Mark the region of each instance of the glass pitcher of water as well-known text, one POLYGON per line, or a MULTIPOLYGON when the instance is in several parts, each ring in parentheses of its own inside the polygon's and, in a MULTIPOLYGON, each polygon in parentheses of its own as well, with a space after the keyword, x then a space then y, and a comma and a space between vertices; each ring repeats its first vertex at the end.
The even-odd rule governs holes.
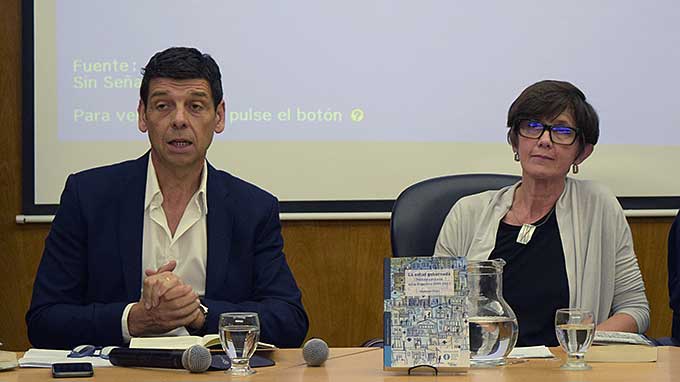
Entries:
POLYGON ((467 302, 469 320, 470 358, 472 367, 482 367, 504 365, 507 356, 513 349, 517 340, 518 326, 515 314, 502 296, 502 278, 505 261, 501 259, 474 261, 468 261, 467 272, 469 293, 467 302))

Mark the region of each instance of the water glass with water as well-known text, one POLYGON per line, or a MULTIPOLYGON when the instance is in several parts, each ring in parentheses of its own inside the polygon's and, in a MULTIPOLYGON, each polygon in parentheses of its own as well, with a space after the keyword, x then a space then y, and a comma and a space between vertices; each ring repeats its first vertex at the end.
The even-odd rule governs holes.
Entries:
POLYGON ((585 363, 585 354, 592 343, 595 331, 595 327, 594 316, 592 312, 584 309, 574 308, 567 308, 563 309, 557 309, 555 317, 555 329, 557 338, 562 348, 567 353, 567 358, 566 363, 560 367, 565 370, 589 370, 591 367, 585 363))
POLYGON ((230 312, 220 314, 219 327, 219 334, 222 347, 229 358, 231 362, 231 367, 226 373, 235 376, 246 376, 256 373, 249 367, 249 360, 255 351, 259 340, 260 327, 258 314, 253 312, 230 312))

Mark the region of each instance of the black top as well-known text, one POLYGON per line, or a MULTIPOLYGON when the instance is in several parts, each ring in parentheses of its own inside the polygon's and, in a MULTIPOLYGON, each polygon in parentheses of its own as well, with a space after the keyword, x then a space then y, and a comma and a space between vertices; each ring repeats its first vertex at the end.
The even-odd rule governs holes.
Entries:
POLYGON ((531 346, 538 345, 559 346, 555 333, 554 322, 556 309, 569 307, 569 291, 563 250, 556 217, 554 211, 534 224, 536 228, 529 242, 525 245, 516 242, 521 227, 510 225, 501 221, 497 234, 495 248, 490 255, 490 259, 503 258, 507 263, 503 270, 503 296, 517 316, 519 328, 517 346, 531 346))

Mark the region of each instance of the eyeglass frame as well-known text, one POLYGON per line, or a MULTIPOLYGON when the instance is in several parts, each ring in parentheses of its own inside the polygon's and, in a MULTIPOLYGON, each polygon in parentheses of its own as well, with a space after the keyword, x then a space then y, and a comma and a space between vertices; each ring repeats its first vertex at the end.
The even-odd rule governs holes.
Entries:
POLYGON ((91 345, 79 345, 74 348, 67 356, 67 358, 76 358, 97 357, 108 360, 110 351, 118 346, 108 346, 104 347, 91 345))
POLYGON ((517 119, 513 125, 513 128, 517 130, 518 135, 528 139, 540 139, 547 129, 549 134, 549 138, 552 143, 567 146, 573 145, 581 135, 581 129, 562 124, 549 124, 543 123, 535 119, 529 118, 520 118, 522 119, 517 119), (553 128, 556 126, 560 126, 564 128, 567 128, 575 132, 574 140, 570 143, 564 143, 556 142, 553 138, 553 128), (541 134, 536 137, 530 137, 526 136, 521 133, 520 125, 522 121, 535 122, 539 124, 544 127, 541 134))

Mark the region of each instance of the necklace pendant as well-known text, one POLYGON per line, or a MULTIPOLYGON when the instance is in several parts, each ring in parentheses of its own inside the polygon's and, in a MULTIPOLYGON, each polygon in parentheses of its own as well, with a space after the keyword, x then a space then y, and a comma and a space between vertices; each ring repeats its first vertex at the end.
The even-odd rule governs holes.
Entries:
POLYGON ((523 224, 517 237, 516 242, 520 244, 526 245, 531 239, 534 232, 536 228, 537 227, 531 224, 523 224))

